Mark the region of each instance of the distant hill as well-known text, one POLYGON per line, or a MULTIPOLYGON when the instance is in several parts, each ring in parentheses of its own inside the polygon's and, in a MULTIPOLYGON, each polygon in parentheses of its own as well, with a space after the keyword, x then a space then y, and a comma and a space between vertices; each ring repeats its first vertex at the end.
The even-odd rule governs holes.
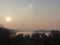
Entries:
MULTIPOLYGON (((19 30, 13 29, 9 29, 9 31, 13 33, 22 32, 51 32, 53 30, 19 30)), ((59 30, 58 29, 58 31, 59 31, 59 30)))
POLYGON ((37 31, 33 31, 36 32, 51 32, 51 30, 35 30, 37 31))
MULTIPOLYGON (((34 32, 41 32, 46 33, 47 32, 48 33, 54 30, 35 30, 34 32)), ((56 31, 60 31, 60 30, 55 30, 56 31)))

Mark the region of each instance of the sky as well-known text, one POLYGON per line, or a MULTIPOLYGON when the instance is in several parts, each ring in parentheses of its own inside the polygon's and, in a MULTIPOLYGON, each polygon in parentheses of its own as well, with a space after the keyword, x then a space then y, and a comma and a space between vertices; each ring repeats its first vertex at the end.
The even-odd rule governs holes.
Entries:
POLYGON ((25 30, 29 30, 42 29, 60 29, 60 0, 0 0, 0 24, 1 24, 8 28, 12 28, 25 30), (10 22, 6 21, 6 18, 9 17, 11 18, 11 21, 10 22))

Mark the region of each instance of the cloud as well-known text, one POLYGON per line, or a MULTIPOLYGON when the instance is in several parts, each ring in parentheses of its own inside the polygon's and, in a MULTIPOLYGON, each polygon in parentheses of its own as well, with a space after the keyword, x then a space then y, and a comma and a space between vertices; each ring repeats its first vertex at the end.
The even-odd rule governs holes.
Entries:
POLYGON ((29 8, 32 12, 33 5, 31 4, 29 4, 29 8))
POLYGON ((25 15, 32 15, 33 13, 33 4, 31 3, 29 4, 28 5, 25 9, 24 7, 24 11, 25 15))

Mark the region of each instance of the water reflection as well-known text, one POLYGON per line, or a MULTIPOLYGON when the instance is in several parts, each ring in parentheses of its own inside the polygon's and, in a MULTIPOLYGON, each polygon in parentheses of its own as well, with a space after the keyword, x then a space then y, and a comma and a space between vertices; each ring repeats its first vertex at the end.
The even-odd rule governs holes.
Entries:
MULTIPOLYGON (((27 35, 25 34, 32 35, 33 32, 17 32, 16 35, 22 34, 27 35)), ((36 32, 39 33, 45 33, 47 35, 51 34, 49 33, 51 32, 36 32)))

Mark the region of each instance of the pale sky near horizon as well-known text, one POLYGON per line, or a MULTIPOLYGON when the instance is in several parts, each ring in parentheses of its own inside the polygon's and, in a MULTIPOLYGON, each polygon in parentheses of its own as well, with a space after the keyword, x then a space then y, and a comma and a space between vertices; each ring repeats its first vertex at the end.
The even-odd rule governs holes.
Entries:
POLYGON ((0 0, 0 24, 2 24, 8 28, 12 28, 21 29, 29 30, 36 29, 60 29, 60 0, 0 0), (6 17, 10 17, 11 18, 11 22, 7 22, 6 19, 6 17))

